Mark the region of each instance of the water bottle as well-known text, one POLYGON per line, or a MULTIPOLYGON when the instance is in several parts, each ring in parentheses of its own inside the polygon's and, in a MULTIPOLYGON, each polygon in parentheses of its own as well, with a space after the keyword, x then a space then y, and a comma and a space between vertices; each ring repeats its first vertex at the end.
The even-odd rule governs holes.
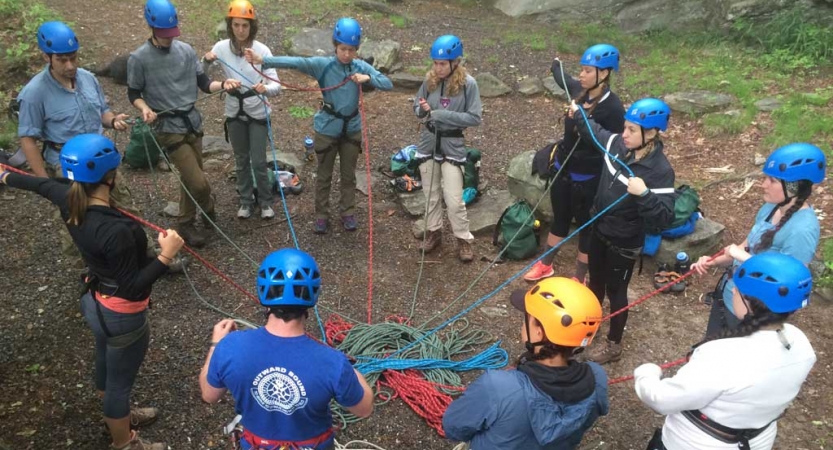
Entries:
POLYGON ((306 160, 311 162, 315 159, 314 144, 312 137, 306 136, 303 143, 305 155, 304 156, 306 160))
POLYGON ((678 274, 683 275, 687 273, 690 269, 691 262, 689 257, 687 253, 681 250, 676 256, 675 270, 678 274))

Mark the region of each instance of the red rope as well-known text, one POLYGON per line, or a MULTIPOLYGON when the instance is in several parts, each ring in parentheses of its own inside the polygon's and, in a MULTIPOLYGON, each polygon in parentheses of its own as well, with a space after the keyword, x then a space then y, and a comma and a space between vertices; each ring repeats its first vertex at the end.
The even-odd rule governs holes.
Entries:
MULTIPOLYGON (((419 370, 409 369, 403 373, 392 370, 384 370, 378 384, 392 389, 395 393, 393 398, 399 397, 421 417, 426 421, 429 426, 437 431, 440 436, 445 437, 442 425, 442 416, 452 401, 451 396, 437 390, 437 384, 430 381, 421 376, 419 370)), ((464 388, 447 387, 449 388, 463 390, 464 388)))
POLYGON ((254 71, 262 76, 267 79, 278 83, 282 86, 290 88, 296 90, 300 91, 313 92, 323 92, 333 90, 341 87, 351 81, 350 77, 346 77, 343 81, 336 85, 328 87, 324 87, 312 88, 296 86, 287 83, 281 80, 271 77, 267 75, 256 67, 253 63, 250 63, 254 71))
MULTIPOLYGON (((686 363, 688 361, 688 357, 684 357, 677 360, 664 364, 660 365, 660 368, 664 370, 672 367, 686 363)), ((628 376, 618 378, 608 380, 608 385, 612 385, 634 379, 633 374, 628 376)))
MULTIPOLYGON (((660 288, 644 295, 634 302, 602 318, 602 322, 606 321, 642 303, 655 295, 670 289, 670 287, 684 280, 696 272, 692 269, 685 274, 673 281, 666 284, 660 288)), ((710 262, 724 254, 724 250, 722 249, 710 257, 708 261, 710 262)))

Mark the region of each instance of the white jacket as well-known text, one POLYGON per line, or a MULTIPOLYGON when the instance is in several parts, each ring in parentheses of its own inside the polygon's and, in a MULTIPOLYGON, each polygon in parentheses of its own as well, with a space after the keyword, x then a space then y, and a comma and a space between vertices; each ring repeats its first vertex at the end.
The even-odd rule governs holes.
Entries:
MULTIPOLYGON (((237 56, 232 52, 229 38, 216 43, 212 50, 215 55, 234 68, 238 73, 232 70, 227 66, 218 62, 213 62, 222 68, 227 78, 237 79, 245 86, 250 87, 258 83, 263 83, 267 88, 264 96, 269 97, 276 96, 280 90, 280 84, 265 78, 256 72, 243 56, 237 56), (241 77, 240 72, 246 77, 241 77)), ((258 96, 252 96, 244 99, 244 111, 254 119, 265 119, 267 112, 271 114, 271 109, 268 104, 265 110, 263 102, 258 96)), ((239 99, 233 96, 226 94, 224 113, 225 117, 236 117, 239 109, 239 99)), ((254 52, 262 57, 271 57, 272 53, 267 46, 256 40, 251 44, 254 52)), ((273 79, 278 79, 276 69, 269 69, 263 70, 260 65, 255 65, 259 70, 273 79)), ((242 92, 247 92, 244 88, 242 92)))

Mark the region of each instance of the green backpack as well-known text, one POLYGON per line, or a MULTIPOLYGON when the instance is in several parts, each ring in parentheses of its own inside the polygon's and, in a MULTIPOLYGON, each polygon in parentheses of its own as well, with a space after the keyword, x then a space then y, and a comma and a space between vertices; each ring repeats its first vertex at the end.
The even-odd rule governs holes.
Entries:
POLYGON ((467 154, 466 162, 464 166, 464 177, 463 188, 472 188, 477 190, 479 185, 479 176, 480 164, 482 156, 480 150, 473 148, 466 148, 467 154))
POLYGON ((150 127, 141 122, 138 122, 132 127, 129 142, 124 153, 124 162, 130 166, 137 169, 144 169, 156 165, 160 157, 158 146, 155 143, 153 133, 150 127), (148 159, 148 153, 150 158, 150 165, 148 159))
POLYGON ((687 222, 693 213, 698 210, 700 203, 700 198, 696 190, 687 185, 681 185, 675 190, 676 198, 674 204, 674 210, 675 218, 669 228, 675 228, 681 226, 687 222))
POLYGON ((539 244, 538 236, 534 229, 535 218, 531 207, 525 200, 519 200, 510 206, 503 212, 496 225, 493 237, 493 245, 498 245, 499 235, 503 239, 503 256, 508 259, 519 260, 528 258, 536 254, 539 244))

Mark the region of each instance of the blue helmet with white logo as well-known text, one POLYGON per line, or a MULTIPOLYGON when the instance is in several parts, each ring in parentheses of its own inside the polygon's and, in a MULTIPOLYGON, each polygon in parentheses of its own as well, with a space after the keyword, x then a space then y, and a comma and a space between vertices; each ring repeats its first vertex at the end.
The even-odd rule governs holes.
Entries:
POLYGON ((358 21, 352 18, 340 18, 337 22, 333 30, 333 40, 340 43, 357 47, 360 45, 362 36, 361 27, 358 21))
POLYGON ((70 180, 85 183, 100 183, 107 173, 117 168, 121 161, 121 155, 116 148, 114 143, 107 137, 97 134, 80 134, 71 139, 61 148, 60 159, 63 176, 70 180))
POLYGON ((38 29, 37 36, 38 46, 42 52, 49 55, 54 54, 65 54, 77 52, 79 49, 79 44, 76 36, 72 29, 64 23, 56 21, 44 22, 38 29))
POLYGON ((433 60, 448 60, 452 61, 463 56, 463 45, 461 41, 457 36, 451 35, 443 35, 436 39, 433 44, 430 51, 430 55, 433 60))
POLYGON ((736 287, 742 295, 753 297, 763 302, 769 310, 775 313, 789 313, 805 307, 808 303, 812 290, 812 275, 808 267, 793 257, 785 254, 774 252, 766 252, 751 257, 736 270, 733 277, 736 287))
POLYGON ((625 119, 638 125, 645 129, 658 129, 664 132, 667 128, 668 122, 671 111, 666 103, 656 98, 645 98, 634 102, 625 114, 625 119))
POLYGON ((321 284, 321 275, 317 264, 313 257, 303 251, 292 248, 286 248, 271 253, 263 260, 258 271, 257 282, 258 295, 261 305, 269 307, 289 306, 298 307, 315 307, 319 296, 321 284))
POLYGON ((581 60, 581 65, 590 66, 599 69, 610 69, 614 71, 619 71, 619 63, 620 53, 614 46, 607 44, 597 44, 587 49, 584 53, 581 60))
POLYGON ((145 5, 144 12, 144 16, 147 23, 150 27, 160 29, 168 29, 178 27, 178 18, 176 9, 172 3, 168 0, 148 0, 145 5))
POLYGON ((817 146, 807 143, 792 143, 779 148, 770 155, 764 165, 763 172, 769 176, 787 182, 795 182, 803 180, 808 180, 813 183, 819 183, 824 180, 826 173, 826 158, 824 152, 817 146))

